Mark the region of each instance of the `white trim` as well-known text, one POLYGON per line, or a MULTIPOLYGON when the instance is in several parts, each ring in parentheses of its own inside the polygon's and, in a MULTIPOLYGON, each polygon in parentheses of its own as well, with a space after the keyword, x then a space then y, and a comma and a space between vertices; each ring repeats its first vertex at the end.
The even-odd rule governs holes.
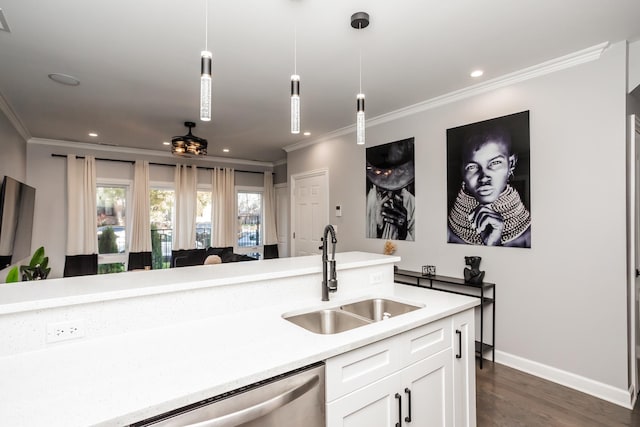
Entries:
POLYGON ((29 138, 27 142, 31 144, 49 146, 55 146, 65 148, 90 150, 116 153, 123 154, 121 153, 143 156, 146 158, 152 156, 168 158, 174 161, 186 161, 193 162, 197 167, 197 162, 208 163, 225 163, 250 166, 273 168, 274 163, 232 158, 225 158, 208 156, 204 158, 190 158, 180 159, 169 152, 164 151, 143 149, 110 145, 75 142, 38 138, 29 138))
POLYGON ((633 409, 632 402, 633 398, 632 387, 628 389, 618 388, 566 371, 562 370, 501 351, 495 350, 495 356, 496 362, 510 367, 539 377, 574 389, 629 409, 633 409))
POLYGON ((273 167, 282 165, 287 164, 287 160, 288 159, 284 158, 273 162, 273 167))
MULTIPOLYGON (((465 88, 455 91, 384 114, 366 120, 366 126, 370 127, 428 110, 517 83, 599 59, 604 51, 609 45, 609 41, 557 58, 508 74, 465 88)), ((283 147, 287 153, 319 143, 324 141, 355 132, 355 123, 328 133, 316 139, 310 140, 305 140, 283 147)))
POLYGON ((15 129, 25 141, 25 142, 31 139, 32 137, 29 131, 10 105, 3 94, 0 91, 0 109, 4 114, 15 129))

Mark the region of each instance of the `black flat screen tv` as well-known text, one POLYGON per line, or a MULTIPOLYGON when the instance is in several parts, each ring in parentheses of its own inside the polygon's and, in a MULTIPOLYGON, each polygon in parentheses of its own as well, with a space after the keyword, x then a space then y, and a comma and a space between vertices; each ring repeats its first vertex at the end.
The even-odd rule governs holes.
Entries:
POLYGON ((0 270, 5 268, 30 256, 35 202, 35 189, 9 176, 5 176, 0 187, 0 270))

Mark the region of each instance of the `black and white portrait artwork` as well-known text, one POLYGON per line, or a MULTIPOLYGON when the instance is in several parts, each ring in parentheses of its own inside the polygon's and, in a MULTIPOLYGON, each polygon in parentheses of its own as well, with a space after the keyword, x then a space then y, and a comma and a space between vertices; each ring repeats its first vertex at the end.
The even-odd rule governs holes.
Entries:
POLYGON ((366 214, 367 238, 415 241, 415 182, 414 137, 402 140, 372 147, 366 149, 366 214))
POLYGON ((448 242, 475 245, 531 248, 530 152, 529 111, 518 113, 458 127, 447 130, 447 154, 448 242))

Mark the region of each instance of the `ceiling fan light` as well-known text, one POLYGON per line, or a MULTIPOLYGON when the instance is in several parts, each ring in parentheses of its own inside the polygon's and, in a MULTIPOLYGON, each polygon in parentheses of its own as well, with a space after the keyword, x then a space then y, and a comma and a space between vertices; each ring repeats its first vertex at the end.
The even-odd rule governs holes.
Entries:
POLYGON ((185 122, 184 125, 190 129, 187 135, 173 137, 171 141, 171 150, 172 154, 180 156, 203 156, 207 154, 208 143, 206 139, 200 138, 192 134, 191 128, 195 127, 195 122, 185 122))

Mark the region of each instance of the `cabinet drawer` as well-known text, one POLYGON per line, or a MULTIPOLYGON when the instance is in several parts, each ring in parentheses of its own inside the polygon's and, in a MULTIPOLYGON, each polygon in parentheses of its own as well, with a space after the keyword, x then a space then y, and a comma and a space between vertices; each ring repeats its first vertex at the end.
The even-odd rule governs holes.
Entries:
POLYGON ((408 331, 396 337, 398 338, 402 356, 401 365, 406 366, 437 353, 450 347, 452 342, 452 327, 450 318, 446 318, 408 331))
POLYGON ((326 397, 328 402, 367 385, 396 371, 402 367, 401 362, 400 348, 397 336, 395 336, 337 356, 326 361, 326 397))

